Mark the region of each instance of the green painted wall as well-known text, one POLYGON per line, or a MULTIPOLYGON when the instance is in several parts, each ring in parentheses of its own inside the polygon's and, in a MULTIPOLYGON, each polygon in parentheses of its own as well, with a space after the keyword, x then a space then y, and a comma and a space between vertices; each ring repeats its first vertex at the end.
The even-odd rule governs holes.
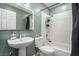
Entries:
MULTIPOLYGON (((12 48, 8 46, 7 41, 10 37, 10 36, 12 33, 12 32, 16 33, 16 36, 19 37, 19 35, 23 33, 27 35, 25 36, 29 36, 34 38, 34 37, 42 35, 41 34, 41 24, 40 26, 41 22, 41 13, 38 11, 44 8, 46 7, 42 4, 38 3, 32 3, 31 6, 31 8, 34 12, 34 31, 26 31, 22 30, 24 31, 20 30, 0 30, 0 56, 10 56, 8 55, 17 56, 18 54, 18 49, 12 48), (11 54, 10 55, 10 53, 11 53, 11 54)), ((12 10, 17 12, 18 13, 16 17, 17 17, 17 22, 21 24, 18 20, 18 19, 21 20, 24 18, 25 12, 24 12, 20 10, 19 11, 16 9, 7 5, 5 6, 1 4, 0 3, 0 8, 2 8, 12 10)), ((35 44, 34 43, 28 47, 27 46, 27 50, 26 51, 28 56, 31 55, 33 55, 35 52, 35 44)), ((46 12, 48 15, 49 13, 49 11, 47 10, 43 11, 46 12)))
POLYGON ((64 3, 60 5, 49 10, 51 12, 49 12, 52 17, 53 15, 54 14, 60 13, 66 11, 73 9, 72 8, 70 3, 69 3, 64 3))

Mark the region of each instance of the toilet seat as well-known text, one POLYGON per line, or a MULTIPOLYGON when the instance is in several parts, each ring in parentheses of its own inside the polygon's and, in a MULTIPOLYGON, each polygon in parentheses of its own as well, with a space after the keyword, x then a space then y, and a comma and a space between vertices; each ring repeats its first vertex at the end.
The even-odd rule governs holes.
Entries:
POLYGON ((41 52, 45 53, 45 54, 49 55, 53 54, 54 50, 55 52, 54 48, 53 48, 50 46, 48 45, 44 45, 46 46, 43 46, 39 48, 41 52))

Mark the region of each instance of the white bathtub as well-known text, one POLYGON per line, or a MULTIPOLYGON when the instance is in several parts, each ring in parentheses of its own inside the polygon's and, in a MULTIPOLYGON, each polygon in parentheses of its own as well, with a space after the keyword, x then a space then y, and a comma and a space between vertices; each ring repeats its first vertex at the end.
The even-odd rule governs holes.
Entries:
POLYGON ((60 48, 53 48, 55 49, 55 53, 52 55, 57 56, 70 56, 71 53, 68 51, 64 50, 60 48))
POLYGON ((59 44, 53 44, 53 46, 51 46, 55 49, 55 53, 52 55, 57 56, 70 56, 71 54, 71 45, 67 44, 69 45, 59 44))

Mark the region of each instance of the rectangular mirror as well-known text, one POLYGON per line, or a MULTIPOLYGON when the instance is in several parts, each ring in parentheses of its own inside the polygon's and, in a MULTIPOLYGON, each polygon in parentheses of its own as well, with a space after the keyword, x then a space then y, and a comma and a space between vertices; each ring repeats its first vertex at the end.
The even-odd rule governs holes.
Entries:
POLYGON ((0 30, 34 30, 34 13, 27 4, 28 3, 22 3, 18 4, 14 3, 0 3, 0 30))

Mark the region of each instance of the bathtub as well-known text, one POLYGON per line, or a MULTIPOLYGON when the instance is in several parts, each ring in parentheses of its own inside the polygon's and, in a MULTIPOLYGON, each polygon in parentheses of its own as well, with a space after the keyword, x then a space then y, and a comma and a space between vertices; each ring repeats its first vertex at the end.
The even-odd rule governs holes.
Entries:
POLYGON ((71 45, 67 44, 68 45, 62 44, 53 44, 53 46, 52 46, 55 50, 54 54, 52 55, 55 56, 70 56, 71 54, 71 45))
POLYGON ((55 47, 55 49, 54 47, 55 51, 53 55, 54 56, 70 56, 71 53, 70 52, 60 48, 55 47))

